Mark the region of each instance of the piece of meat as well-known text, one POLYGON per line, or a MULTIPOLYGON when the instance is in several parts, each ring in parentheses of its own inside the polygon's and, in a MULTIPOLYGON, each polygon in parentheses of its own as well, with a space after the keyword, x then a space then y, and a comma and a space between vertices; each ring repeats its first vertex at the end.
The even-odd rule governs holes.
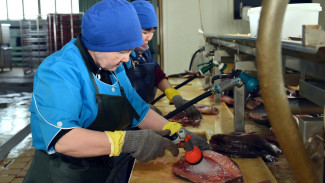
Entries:
POLYGON ((214 115, 219 114, 219 110, 216 108, 212 106, 203 104, 195 104, 195 105, 201 113, 201 114, 214 115))
POLYGON ((265 106, 260 106, 255 109, 249 112, 248 116, 250 116, 248 117, 254 120, 268 120, 268 116, 266 111, 264 107, 265 106))
POLYGON ((212 148, 212 150, 222 154, 230 157, 243 158, 251 158, 262 157, 264 161, 269 162, 277 161, 277 156, 279 152, 278 149, 274 149, 274 147, 260 135, 249 133, 251 134, 245 133, 234 132, 226 134, 216 134, 212 136, 210 140, 210 144, 212 148))
POLYGON ((253 99, 250 99, 246 102, 245 107, 247 109, 251 110, 255 109, 263 104, 262 103, 262 102, 255 100, 255 98, 251 98, 253 99))
POLYGON ((236 166, 234 162, 227 157, 216 152, 209 150, 205 150, 207 151, 202 151, 203 155, 203 159, 200 163, 196 165, 192 165, 186 162, 185 157, 183 157, 178 161, 174 163, 172 167, 172 171, 177 175, 187 179, 193 182, 200 183, 239 183, 243 182, 243 178, 240 169, 236 166))
POLYGON ((227 104, 232 106, 234 103, 234 99, 233 98, 226 95, 221 95, 221 102, 223 102, 227 104))
POLYGON ((191 118, 187 117, 186 112, 183 111, 181 114, 178 114, 169 119, 169 121, 177 122, 183 125, 184 126, 192 125, 193 127, 197 127, 200 123, 202 119, 201 118, 189 119, 191 118))

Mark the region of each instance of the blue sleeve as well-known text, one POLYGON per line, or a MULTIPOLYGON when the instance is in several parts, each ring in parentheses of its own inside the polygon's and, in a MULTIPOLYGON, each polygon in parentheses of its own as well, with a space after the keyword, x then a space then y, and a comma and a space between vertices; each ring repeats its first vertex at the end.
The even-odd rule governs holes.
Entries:
POLYGON ((77 127, 83 127, 84 121, 80 121, 80 115, 82 108, 83 97, 81 95, 81 81, 80 83, 81 76, 77 66, 58 60, 56 60, 51 62, 52 61, 43 62, 35 74, 34 79, 34 83, 32 103, 30 108, 31 114, 31 122, 33 135, 38 133, 34 143, 43 144, 46 146, 46 150, 50 151, 54 151, 54 148, 48 146, 61 129, 69 129, 77 127))

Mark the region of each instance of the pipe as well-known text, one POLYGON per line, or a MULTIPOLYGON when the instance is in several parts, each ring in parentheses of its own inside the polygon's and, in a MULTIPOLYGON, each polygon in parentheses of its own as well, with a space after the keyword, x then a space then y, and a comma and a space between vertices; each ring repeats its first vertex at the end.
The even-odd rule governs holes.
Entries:
POLYGON ((319 183, 310 158, 302 141, 302 138, 296 125, 291 113, 286 95, 282 73, 281 56, 281 33, 284 15, 289 0, 264 0, 262 4, 262 9, 259 24, 258 36, 256 45, 257 51, 256 55, 257 63, 257 72, 264 104, 270 120, 272 127, 281 147, 282 148, 296 179, 300 183, 319 183))
POLYGON ((168 119, 181 112, 186 109, 190 106, 208 97, 213 94, 213 91, 210 90, 193 99, 189 101, 181 106, 177 108, 173 111, 169 113, 163 118, 168 119))

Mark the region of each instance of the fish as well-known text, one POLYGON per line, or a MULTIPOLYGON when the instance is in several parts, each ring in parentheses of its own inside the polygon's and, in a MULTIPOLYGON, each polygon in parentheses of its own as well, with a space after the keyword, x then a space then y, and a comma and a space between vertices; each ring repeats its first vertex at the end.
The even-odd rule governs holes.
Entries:
POLYGON ((212 115, 216 115, 219 114, 219 110, 215 107, 209 105, 201 104, 195 104, 195 108, 196 106, 201 113, 202 114, 212 115))
POLYGON ((262 122, 266 124, 269 124, 268 115, 266 111, 264 106, 260 106, 255 109, 249 112, 248 115, 249 118, 256 122, 262 123, 262 122))
POLYGON ((197 127, 200 123, 202 119, 200 118, 189 118, 184 110, 183 112, 182 110, 181 114, 178 114, 169 119, 169 121, 177 122, 181 124, 185 127, 185 126, 189 126, 190 125, 194 127, 197 127))
POLYGON ((239 158, 255 158, 260 157, 266 162, 274 162, 278 160, 278 155, 282 153, 282 150, 273 144, 270 143, 261 136, 255 133, 250 133, 232 132, 227 134, 216 134, 212 135, 209 141, 213 151, 217 152, 230 157, 239 158))
POLYGON ((263 104, 262 103, 262 102, 258 100, 255 100, 255 98, 251 98, 249 99, 248 99, 245 105, 245 108, 249 110, 251 110, 255 109, 263 104))
POLYGON ((209 150, 202 151, 203 157, 202 161, 198 164, 192 165, 186 162, 185 157, 183 157, 172 165, 172 169, 173 173, 181 177, 189 180, 196 183, 236 183, 243 183, 243 178, 242 173, 238 166, 228 157, 213 151, 209 150))
MULTIPOLYGON (((197 127, 200 123, 202 119, 200 118, 192 118, 187 115, 185 111, 184 111, 179 114, 176 115, 169 119, 171 121, 177 122, 183 125, 184 126, 192 125, 193 127, 197 127)), ((209 105, 199 104, 195 104, 195 105, 201 113, 202 114, 211 115, 215 115, 219 114, 219 110, 218 109, 214 107, 209 105)))
POLYGON ((228 105, 233 106, 234 104, 234 99, 232 97, 225 95, 221 95, 221 102, 223 102, 227 104, 228 105))

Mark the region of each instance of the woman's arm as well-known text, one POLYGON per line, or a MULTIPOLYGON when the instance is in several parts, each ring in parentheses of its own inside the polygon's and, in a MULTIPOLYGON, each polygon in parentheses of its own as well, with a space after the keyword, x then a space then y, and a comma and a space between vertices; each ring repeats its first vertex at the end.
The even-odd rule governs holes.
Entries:
POLYGON ((165 78, 163 79, 159 82, 157 87, 163 92, 168 88, 172 88, 172 86, 169 81, 165 78))
POLYGON ((143 120, 138 126, 141 129, 146 129, 161 130, 163 127, 168 121, 162 116, 157 113, 151 109, 150 108, 146 116, 143 120))
POLYGON ((60 153, 70 156, 75 157, 92 157, 105 155, 109 155, 111 149, 109 141, 107 135, 103 132, 96 131, 82 128, 75 128, 71 130, 66 134, 59 139, 55 145, 55 150, 60 153))

